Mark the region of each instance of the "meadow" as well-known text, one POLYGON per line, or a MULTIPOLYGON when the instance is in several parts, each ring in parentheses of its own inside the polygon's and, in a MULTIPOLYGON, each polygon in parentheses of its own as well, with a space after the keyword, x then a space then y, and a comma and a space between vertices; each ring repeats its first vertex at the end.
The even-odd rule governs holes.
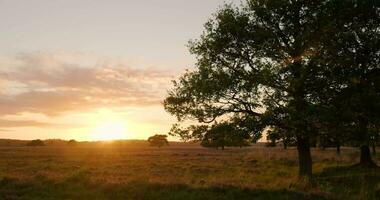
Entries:
MULTIPOLYGON (((197 145, 180 144, 176 143, 164 148, 154 148, 144 144, 134 145, 117 145, 113 144, 91 145, 61 146, 29 147, 0 147, 0 200, 58 199, 198 199, 318 199, 380 199, 380 169, 363 169, 351 166, 358 161, 359 153, 357 149, 349 148, 343 148, 341 154, 337 155, 334 149, 313 149, 314 185, 306 185, 297 181, 297 149, 284 150, 279 147, 269 148, 258 145, 245 148, 228 148, 224 151, 204 148, 197 145)), ((375 161, 380 165, 380 156, 375 156, 375 161)))

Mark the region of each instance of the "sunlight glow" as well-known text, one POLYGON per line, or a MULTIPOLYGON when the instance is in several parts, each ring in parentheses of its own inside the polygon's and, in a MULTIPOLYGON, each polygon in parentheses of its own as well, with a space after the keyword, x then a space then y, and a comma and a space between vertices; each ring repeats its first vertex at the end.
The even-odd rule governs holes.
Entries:
POLYGON ((98 111, 96 116, 93 121, 92 119, 94 125, 92 126, 94 127, 91 132, 91 140, 111 140, 126 139, 127 137, 127 129, 126 122, 119 116, 115 113, 111 111, 106 109, 101 109, 103 110, 98 111))
POLYGON ((126 137, 126 130, 125 125, 121 122, 107 122, 103 124, 100 124, 96 127, 92 133, 93 140, 110 140, 125 139, 126 137))

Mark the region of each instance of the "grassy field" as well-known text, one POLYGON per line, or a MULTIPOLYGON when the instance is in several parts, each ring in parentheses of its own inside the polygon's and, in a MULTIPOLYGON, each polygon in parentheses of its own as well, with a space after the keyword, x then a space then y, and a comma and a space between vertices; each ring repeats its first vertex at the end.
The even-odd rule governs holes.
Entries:
MULTIPOLYGON (((279 148, 252 147, 240 149, 228 149, 224 151, 202 148, 197 146, 176 144, 169 147, 159 149, 142 145, 138 146, 118 146, 106 145, 102 146, 50 147, 0 147, 0 199, 100 199, 293 199, 380 199, 380 169, 365 170, 351 167, 358 159, 358 151, 354 149, 344 148, 340 156, 336 155, 334 150, 313 150, 315 185, 311 187, 297 182, 297 154, 295 149, 284 150, 279 148)), ((376 156, 376 162, 380 165, 380 156, 376 156)))

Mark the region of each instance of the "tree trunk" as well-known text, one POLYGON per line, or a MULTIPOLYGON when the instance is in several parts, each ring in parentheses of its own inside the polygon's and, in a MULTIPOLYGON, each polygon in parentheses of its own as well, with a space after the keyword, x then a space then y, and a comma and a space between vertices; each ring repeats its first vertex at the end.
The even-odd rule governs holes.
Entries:
POLYGON ((340 142, 337 142, 336 145, 336 150, 337 154, 340 154, 341 150, 340 152, 340 142))
POLYGON ((340 149, 340 145, 337 145, 336 149, 336 153, 339 154, 340 154, 341 150, 340 149))
POLYGON ((361 152, 359 165, 362 166, 369 167, 376 166, 374 162, 372 161, 370 151, 369 144, 368 125, 368 121, 364 119, 361 119, 359 122, 359 129, 362 142, 362 144, 360 148, 361 152))
POLYGON ((222 145, 221 147, 223 151, 225 149, 226 148, 222 145))
POLYGON ((313 179, 312 178, 312 161, 310 149, 310 144, 308 139, 306 138, 298 138, 297 141, 297 146, 299 161, 299 177, 302 178, 306 178, 309 180, 313 179))
POLYGON ((283 147, 286 151, 287 147, 287 142, 283 141, 283 147))
POLYGON ((370 149, 368 145, 362 145, 360 148, 361 152, 360 161, 359 165, 364 166, 375 166, 375 164, 372 160, 371 158, 370 149))
POLYGON ((376 155, 376 147, 378 139, 378 135, 376 133, 373 138, 372 145, 372 149, 373 155, 376 155))
POLYGON ((372 150, 374 155, 376 155, 376 142, 374 141, 372 145, 372 150))

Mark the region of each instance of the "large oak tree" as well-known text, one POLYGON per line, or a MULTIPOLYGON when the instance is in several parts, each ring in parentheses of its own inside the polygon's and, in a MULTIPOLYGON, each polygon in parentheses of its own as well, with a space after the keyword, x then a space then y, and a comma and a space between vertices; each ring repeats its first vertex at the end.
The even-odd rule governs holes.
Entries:
MULTIPOLYGON (((322 56, 333 49, 329 44, 332 40, 325 35, 340 30, 332 20, 336 6, 343 6, 332 0, 291 0, 287 1, 269 0, 249 0, 239 7, 227 5, 220 9, 206 25, 202 36, 197 40, 190 42, 190 52, 197 56, 197 69, 186 72, 178 81, 174 81, 174 87, 164 102, 165 109, 177 117, 179 121, 188 120, 197 120, 202 128, 191 127, 185 131, 180 129, 176 126, 175 133, 184 138, 200 138, 207 133, 205 125, 216 121, 231 124, 238 130, 245 130, 253 137, 257 138, 266 127, 278 128, 284 131, 289 138, 295 138, 299 157, 299 176, 311 178, 312 174, 312 160, 310 150, 310 142, 318 133, 323 120, 319 114, 326 102, 336 97, 338 92, 328 87, 332 82, 326 80, 333 78, 334 86, 339 87, 340 78, 333 77, 326 75, 326 65, 323 63, 331 60, 322 56)), ((333 68, 341 65, 335 64, 333 68)))
MULTIPOLYGON (((360 164, 366 166, 373 166, 374 164, 370 156, 369 146, 375 139, 378 134, 378 129, 380 118, 380 1, 366 0, 336 0, 330 2, 327 14, 329 19, 328 27, 325 29, 323 38, 321 42, 318 59, 313 59, 323 66, 321 72, 326 78, 324 90, 319 93, 320 98, 324 105, 329 111, 327 112, 330 118, 327 122, 329 129, 343 130, 352 144, 360 146, 361 151, 360 164)), ((331 136, 337 138, 342 135, 336 134, 331 136)))

